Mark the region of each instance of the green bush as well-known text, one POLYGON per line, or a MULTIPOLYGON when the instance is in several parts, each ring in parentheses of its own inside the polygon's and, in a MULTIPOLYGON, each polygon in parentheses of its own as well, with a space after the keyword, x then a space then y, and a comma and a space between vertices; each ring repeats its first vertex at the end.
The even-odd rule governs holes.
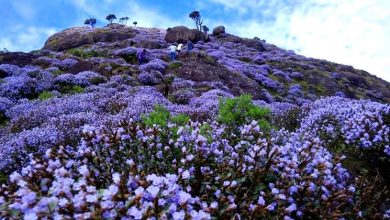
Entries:
POLYGON ((205 122, 206 123, 203 123, 199 130, 199 133, 206 138, 209 144, 212 143, 212 132, 213 132, 212 128, 209 124, 205 122))
POLYGON ((95 57, 103 57, 107 55, 106 52, 102 51, 89 50, 75 49, 71 49, 67 51, 68 53, 85 59, 95 57))
POLYGON ((71 87, 71 88, 68 92, 68 93, 73 94, 83 93, 84 92, 84 88, 79 86, 75 86, 71 87))
POLYGON ((105 78, 104 78, 100 76, 96 77, 94 77, 90 79, 89 80, 90 83, 94 85, 98 85, 98 84, 106 82, 105 78))
POLYGON ((38 99, 42 101, 45 100, 46 100, 53 97, 54 95, 51 93, 46 91, 44 92, 43 92, 38 95, 38 99))
POLYGON ((170 69, 175 69, 179 68, 184 64, 182 62, 176 61, 175 62, 171 62, 168 67, 170 69))
POLYGON ((64 71, 60 70, 55 70, 51 73, 56 76, 60 75, 64 73, 64 71))
POLYGON ((217 119, 218 122, 223 123, 229 126, 239 126, 244 124, 249 123, 253 120, 257 121, 261 128, 268 131, 271 127, 269 122, 271 118, 271 111, 267 108, 260 107, 255 105, 252 101, 251 95, 242 95, 236 98, 220 99, 220 104, 219 111, 217 119))
POLYGON ((153 111, 148 114, 150 115, 143 115, 142 118, 142 122, 147 126, 151 127, 154 125, 158 125, 162 127, 167 127, 167 123, 169 118, 170 118, 170 113, 165 107, 160 105, 156 105, 153 111))
POLYGON ((190 118, 187 116, 183 114, 180 114, 171 118, 171 122, 176 124, 180 126, 183 126, 189 122, 190 118))
POLYGON ((125 59, 126 62, 132 64, 138 64, 138 60, 136 55, 134 54, 130 54, 126 55, 122 55, 119 57, 123 57, 121 58, 125 59))
POLYGON ((7 117, 3 114, 5 113, 1 113, 0 111, 0 127, 6 125, 7 119, 7 117))

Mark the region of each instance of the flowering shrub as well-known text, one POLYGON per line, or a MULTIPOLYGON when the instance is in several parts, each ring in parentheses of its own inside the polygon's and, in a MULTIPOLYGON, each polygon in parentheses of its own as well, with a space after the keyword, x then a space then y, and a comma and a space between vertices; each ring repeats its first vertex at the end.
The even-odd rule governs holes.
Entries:
POLYGON ((288 94, 294 97, 303 97, 304 95, 304 94, 302 90, 302 86, 299 84, 295 84, 293 85, 292 85, 289 87, 288 94))
POLYGON ((190 89, 180 89, 170 94, 170 96, 172 100, 174 103, 183 104, 188 104, 191 98, 193 98, 195 95, 194 91, 190 89))
POLYGON ((370 101, 360 101, 337 97, 332 97, 320 100, 308 105, 307 108, 307 116, 302 121, 301 128, 316 132, 318 136, 320 133, 325 134, 329 137, 341 137, 343 142, 348 145, 359 147, 363 149, 371 149, 373 148, 389 156, 388 148, 390 128, 388 122, 386 123, 384 119, 390 115, 390 106, 370 101))
POLYGON ((32 97, 36 95, 38 91, 37 90, 38 84, 37 80, 34 79, 28 76, 13 76, 4 78, 5 82, 0 84, 0 96, 3 97, 14 98, 16 99, 32 97))
POLYGON ((288 75, 292 78, 299 79, 303 79, 303 74, 302 74, 298 72, 293 72, 288 75))
POLYGON ((139 68, 141 70, 147 71, 148 70, 156 70, 163 73, 168 66, 169 65, 165 62, 159 59, 154 59, 152 60, 146 64, 141 65, 139 68))
POLYGON ((106 78, 102 76, 98 73, 91 71, 85 71, 79 73, 75 76, 74 81, 75 85, 84 86, 88 86, 92 84, 98 84, 106 81, 106 78))
POLYGON ((162 76, 161 72, 154 70, 150 70, 150 72, 146 72, 146 71, 141 72, 138 76, 138 81, 144 84, 145 85, 156 85, 162 82, 163 74, 162 76))
POLYGON ((333 158, 319 143, 317 139, 300 139, 294 136, 283 139, 282 144, 267 138, 255 121, 242 126, 233 134, 223 125, 213 122, 209 124, 190 122, 180 125, 168 122, 166 126, 147 126, 131 121, 114 130, 99 130, 85 125, 83 131, 83 139, 77 148, 61 147, 47 150, 44 156, 32 158, 30 163, 19 172, 11 173, 8 184, 0 187, 1 215, 30 218, 48 216, 60 218, 113 218, 120 217, 141 218, 154 217, 181 219, 185 216, 198 219, 223 218, 231 216, 273 218, 277 217, 292 218, 306 216, 341 217, 354 216, 359 210, 353 210, 355 187, 347 182, 349 175, 339 162, 339 158, 333 158), (205 129, 211 132, 206 138, 202 134, 205 129), (224 139, 233 135, 238 138, 224 139))

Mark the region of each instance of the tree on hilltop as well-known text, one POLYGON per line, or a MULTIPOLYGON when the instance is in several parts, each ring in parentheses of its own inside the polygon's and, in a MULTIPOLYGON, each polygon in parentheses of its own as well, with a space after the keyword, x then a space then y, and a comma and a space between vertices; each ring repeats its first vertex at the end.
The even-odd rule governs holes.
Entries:
POLYGON ((114 14, 110 14, 106 16, 106 21, 107 19, 110 23, 111 25, 116 18, 117 20, 117 18, 114 14))
POLYGON ((207 33, 209 30, 209 28, 205 25, 203 25, 202 28, 203 33, 206 35, 207 35, 207 33))
POLYGON ((135 26, 138 24, 137 21, 134 21, 133 24, 135 26))
POLYGON ((122 17, 119 19, 119 23, 123 24, 127 24, 127 22, 129 18, 127 17, 122 17))
POLYGON ((201 31, 203 21, 202 19, 199 11, 194 11, 190 13, 189 16, 189 17, 195 21, 196 26, 197 30, 201 31))
POLYGON ((90 19, 86 19, 84 23, 86 25, 91 25, 92 28, 94 28, 94 27, 97 22, 98 21, 94 18, 88 18, 90 19))

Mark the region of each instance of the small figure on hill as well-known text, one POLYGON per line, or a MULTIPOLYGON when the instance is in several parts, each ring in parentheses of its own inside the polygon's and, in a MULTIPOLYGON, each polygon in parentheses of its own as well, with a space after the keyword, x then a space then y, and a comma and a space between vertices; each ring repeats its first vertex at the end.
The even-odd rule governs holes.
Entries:
POLYGON ((190 52, 194 47, 194 45, 192 41, 187 41, 187 52, 190 52))
POLYGON ((140 65, 145 62, 145 58, 147 53, 146 49, 142 49, 144 50, 140 51, 137 53, 137 57, 139 65, 140 65))
POLYGON ((182 50, 183 46, 183 44, 181 43, 179 43, 177 49, 177 55, 179 56, 182 50))
POLYGON ((173 45, 169 46, 169 54, 172 61, 176 59, 176 53, 177 49, 176 45, 172 44, 173 45))
POLYGON ((107 19, 110 23, 108 24, 112 24, 115 19, 117 19, 117 18, 114 14, 110 14, 106 16, 106 21, 107 19))

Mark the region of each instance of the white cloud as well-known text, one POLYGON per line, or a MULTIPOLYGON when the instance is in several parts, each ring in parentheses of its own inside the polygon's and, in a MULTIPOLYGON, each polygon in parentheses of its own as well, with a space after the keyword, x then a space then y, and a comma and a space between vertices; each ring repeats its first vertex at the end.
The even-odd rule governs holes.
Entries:
POLYGON ((34 18, 36 14, 36 12, 33 6, 27 1, 15 0, 9 1, 11 4, 14 10, 18 13, 21 18, 28 19, 30 20, 34 18))
POLYGON ((0 50, 1 50, 5 49, 10 50, 12 46, 12 43, 10 39, 8 38, 0 38, 0 50))
POLYGON ((237 11, 239 15, 243 12, 250 15, 250 19, 238 15, 236 21, 226 25, 230 32, 242 36, 251 37, 258 36, 286 49, 293 49, 306 56, 325 59, 335 62, 351 65, 359 69, 363 69, 390 82, 390 42, 388 38, 390 31, 390 1, 382 0, 346 0, 342 1, 334 0, 313 0, 301 1, 297 4, 291 5, 282 0, 267 1, 261 0, 251 0, 247 1, 241 0, 210 0, 210 2, 218 3, 231 10, 237 11), (261 16, 267 16, 268 20, 260 20, 261 16))
POLYGON ((24 51, 26 52, 40 48, 44 45, 41 44, 50 36, 57 32, 58 30, 51 28, 23 27, 21 26, 17 28, 17 34, 15 34, 14 38, 10 39, 11 38, 1 38, 0 41, 0 48, 6 48, 10 51, 24 51))

